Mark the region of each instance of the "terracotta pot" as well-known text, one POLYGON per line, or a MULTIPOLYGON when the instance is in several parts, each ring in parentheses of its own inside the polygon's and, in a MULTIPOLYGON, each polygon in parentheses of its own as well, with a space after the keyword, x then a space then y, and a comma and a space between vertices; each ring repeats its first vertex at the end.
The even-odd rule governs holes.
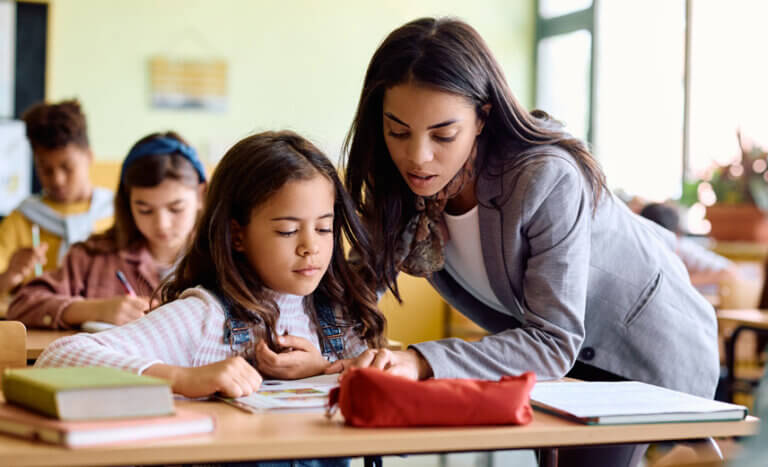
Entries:
POLYGON ((711 222, 711 229, 710 236, 719 241, 744 241, 768 243, 768 214, 760 210, 756 206, 749 204, 716 204, 706 208, 706 218, 711 222))

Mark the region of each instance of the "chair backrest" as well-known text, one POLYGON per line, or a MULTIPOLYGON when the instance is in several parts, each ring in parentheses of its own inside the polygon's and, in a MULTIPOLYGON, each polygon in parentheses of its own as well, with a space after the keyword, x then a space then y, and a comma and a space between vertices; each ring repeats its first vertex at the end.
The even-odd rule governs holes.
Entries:
POLYGON ((759 308, 768 307, 768 288, 764 287, 763 268, 759 265, 755 263, 743 262, 736 262, 741 273, 740 277, 724 279, 719 283, 719 304, 718 309, 734 309, 759 308))
POLYGON ((0 321, 0 378, 2 378, 2 370, 6 368, 22 368, 26 366, 27 359, 26 354, 26 327, 19 321, 0 321))

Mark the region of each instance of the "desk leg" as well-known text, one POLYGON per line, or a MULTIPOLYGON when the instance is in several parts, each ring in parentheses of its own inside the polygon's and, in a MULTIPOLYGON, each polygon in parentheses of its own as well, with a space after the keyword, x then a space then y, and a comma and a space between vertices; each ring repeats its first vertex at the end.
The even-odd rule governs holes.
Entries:
MULTIPOLYGON (((735 347, 737 339, 743 331, 751 331, 760 336, 768 336, 768 329, 746 326, 738 326, 726 339, 725 343, 726 363, 727 370, 726 381, 726 395, 728 402, 733 402, 733 397, 735 392, 734 387, 736 382, 735 371, 735 347)), ((764 352, 766 349, 759 349, 759 352, 764 352)))
POLYGON ((539 448, 538 451, 538 461, 539 467, 557 467, 558 463, 558 448, 539 448))
POLYGON ((726 363, 727 372, 725 381, 726 387, 726 397, 728 402, 733 402, 735 378, 735 345, 738 336, 744 328, 742 327, 737 327, 726 339, 725 343, 726 363))

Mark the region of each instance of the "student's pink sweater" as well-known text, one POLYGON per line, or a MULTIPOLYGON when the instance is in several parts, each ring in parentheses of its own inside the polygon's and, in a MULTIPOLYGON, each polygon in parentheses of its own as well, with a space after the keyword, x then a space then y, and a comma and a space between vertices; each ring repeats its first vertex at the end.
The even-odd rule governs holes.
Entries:
POLYGON ((72 246, 59 268, 45 273, 22 286, 9 306, 6 319, 19 320, 29 327, 67 329, 71 327, 62 321, 61 316, 65 309, 75 301, 86 299, 101 299, 127 295, 116 275, 116 271, 121 270, 138 296, 151 296, 159 281, 159 275, 152 256, 144 246, 110 253, 93 254, 88 252, 82 242, 72 246))

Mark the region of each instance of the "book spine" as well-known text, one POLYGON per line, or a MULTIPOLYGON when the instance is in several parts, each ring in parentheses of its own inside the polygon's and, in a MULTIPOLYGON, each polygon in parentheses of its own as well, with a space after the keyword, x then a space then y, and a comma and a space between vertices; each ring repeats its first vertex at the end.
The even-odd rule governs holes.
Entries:
POLYGON ((18 377, 14 374, 7 374, 3 376, 2 385, 3 392, 6 402, 19 405, 45 415, 55 418, 59 418, 58 407, 56 401, 56 391, 48 387, 43 387, 18 377))

